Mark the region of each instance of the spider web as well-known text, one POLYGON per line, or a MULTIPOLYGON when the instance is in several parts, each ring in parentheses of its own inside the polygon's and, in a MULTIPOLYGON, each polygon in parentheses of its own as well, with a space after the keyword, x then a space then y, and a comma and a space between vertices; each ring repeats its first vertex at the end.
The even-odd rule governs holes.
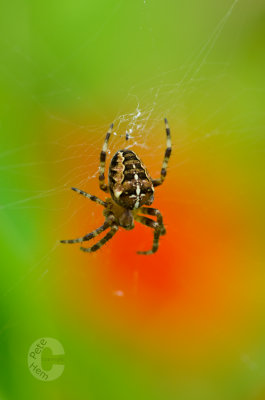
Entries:
MULTIPOLYGON (((73 186, 89 191, 89 183, 98 182, 99 155, 109 124, 114 121, 114 130, 109 146, 108 161, 114 152, 126 146, 133 149, 137 154, 148 153, 149 167, 153 177, 159 177, 165 146, 164 116, 169 119, 173 138, 173 151, 178 153, 179 162, 169 165, 169 173, 175 173, 181 165, 190 163, 190 149, 202 142, 206 143, 214 135, 225 135, 227 139, 225 146, 235 143, 254 141, 258 142, 261 137, 261 120, 259 112, 250 107, 247 115, 244 110, 221 122, 220 116, 225 115, 229 107, 234 107, 243 94, 263 91, 263 88, 249 87, 243 85, 233 93, 228 94, 225 102, 214 101, 216 94, 229 77, 232 56, 237 44, 236 38, 230 54, 219 62, 211 61, 213 51, 218 52, 218 41, 228 27, 233 15, 238 16, 239 1, 228 2, 226 11, 220 9, 220 15, 214 29, 207 33, 205 41, 194 48, 193 54, 184 62, 170 70, 163 70, 150 74, 150 78, 133 82, 121 97, 115 115, 104 116, 98 109, 97 124, 91 123, 81 114, 68 119, 63 113, 54 111, 52 107, 47 106, 48 100, 55 103, 63 99, 64 94, 73 92, 73 97, 78 107, 82 94, 75 92, 70 83, 66 86, 60 81, 59 74, 61 70, 66 70, 72 58, 82 51, 86 51, 92 41, 97 42, 101 33, 122 6, 121 2, 115 6, 109 18, 88 41, 81 42, 74 54, 69 54, 69 59, 58 65, 48 75, 54 90, 43 91, 41 96, 32 94, 32 105, 39 110, 46 125, 33 143, 25 136, 18 145, 10 146, 0 153, 0 173, 20 180, 21 184, 16 187, 1 187, 2 197, 0 209, 4 219, 5 211, 12 211, 16 217, 22 213, 39 218, 44 226, 45 216, 49 215, 49 221, 60 212, 68 217, 57 226, 50 228, 52 240, 47 242, 45 251, 29 246, 24 252, 33 252, 28 269, 13 279, 12 286, 8 283, 3 295, 5 300, 27 282, 41 281, 49 272, 50 261, 58 250, 59 241, 53 241, 56 236, 60 239, 60 233, 65 225, 69 228, 69 239, 71 235, 71 225, 74 221, 77 212, 84 211, 89 219, 93 219, 99 211, 74 197, 69 189, 73 186), (207 115, 203 114, 199 117, 204 102, 210 103, 212 98, 214 104, 207 115), (202 125, 193 125, 188 122, 193 119, 199 121, 202 125), (54 176, 45 175, 45 166, 50 172, 54 170, 54 176), (24 152, 31 152, 31 159, 24 159, 24 152), (197 98, 197 109, 191 100, 197 98), (245 127, 246 118, 252 123, 245 127), (53 206, 58 203, 57 198, 60 198, 60 206, 53 206), (49 147, 49 153, 41 153, 49 147), (126 134, 130 138, 126 143, 126 134), (32 187, 32 180, 37 183, 32 187), (160 137, 156 132, 162 132, 160 137)), ((28 55, 24 53, 8 39, 1 39, 3 46, 10 49, 10 53, 15 53, 22 64, 28 65, 33 69, 38 67, 28 55)), ((1 73, 13 81, 14 86, 23 92, 31 93, 31 87, 24 83, 1 63, 1 73)), ((144 1, 143 8, 147 24, 145 28, 152 36, 152 22, 148 18, 149 1, 144 1)), ((1 333, 6 332, 13 323, 9 321, 0 328, 1 333)), ((115 295, 119 296, 123 293, 117 290, 115 295)), ((216 153, 209 156, 214 159, 216 153)))
MULTIPOLYGON (((166 140, 162 134, 163 128, 163 117, 170 115, 174 115, 170 122, 172 127, 178 121, 179 126, 185 125, 189 118, 196 113, 197 109, 188 110, 186 105, 196 92, 201 93, 201 88, 207 88, 204 98, 200 99, 201 103, 214 95, 222 80, 227 78, 230 63, 229 58, 221 62, 211 78, 204 70, 205 66, 212 65, 210 58, 212 52, 218 40, 236 7, 238 0, 234 0, 230 5, 206 40, 200 47, 195 49, 187 62, 171 70, 167 70, 144 81, 134 83, 120 102, 120 107, 111 121, 107 120, 100 126, 79 123, 56 114, 47 107, 44 100, 55 97, 60 97, 66 92, 71 91, 71 86, 64 87, 55 75, 67 66, 67 61, 58 66, 48 75, 54 86, 54 90, 44 93, 38 98, 32 94, 32 102, 40 108, 48 121, 56 121, 62 128, 52 140, 39 140, 27 142, 27 138, 23 138, 23 145, 12 147, 0 153, 1 167, 1 173, 15 175, 23 179, 28 177, 36 179, 36 187, 29 190, 16 188, 10 189, 6 192, 2 189, 7 199, 1 202, 0 210, 13 209, 37 208, 48 211, 53 209, 44 207, 47 198, 55 196, 59 192, 64 192, 73 184, 68 178, 69 171, 67 166, 66 171, 54 185, 42 183, 48 179, 32 171, 35 167, 52 164, 55 169, 60 165, 66 166, 70 159, 75 165, 76 184, 81 186, 86 180, 97 179, 98 171, 98 162, 94 160, 94 155, 99 154, 109 123, 114 122, 114 134, 115 140, 111 140, 109 147, 109 154, 116 150, 125 146, 132 148, 137 152, 141 148, 152 151, 154 165, 157 165, 155 173, 159 174, 166 140), (43 144, 50 146, 53 159, 38 159, 43 144), (28 150, 32 151, 32 160, 26 160, 16 163, 9 163, 9 159, 23 159, 23 153, 28 150), (153 147, 153 133, 156 129, 161 131, 161 137, 153 147), (83 155, 87 156, 87 165, 79 165, 79 159, 84 159, 83 155), (95 138, 91 145, 89 138, 93 133, 95 138), (63 133, 64 125, 68 126, 68 133, 63 133), (129 135, 129 141, 125 143, 125 134, 129 135), (180 79, 176 81, 175 76, 179 71, 180 79), (80 136, 84 139, 81 143, 80 136), (34 153, 38 155, 37 160, 34 153)), ((240 115, 237 120, 227 122, 231 126, 217 126, 215 132, 207 132, 201 137, 198 126, 196 130, 197 137, 192 140, 192 133, 188 137, 178 133, 174 135, 175 147, 179 153, 184 152, 186 147, 197 141, 206 140, 212 135, 221 134, 229 134, 229 130, 242 129, 240 115)), ((224 111, 229 105, 234 103, 245 91, 259 91, 263 89, 243 87, 236 93, 231 95, 226 102, 207 116, 208 121, 224 111)), ((18 47, 13 47, 10 41, 2 39, 3 45, 10 48, 10 53, 15 52, 22 61, 32 65, 33 60, 21 52, 18 47)), ((16 85, 26 92, 30 89, 2 65, 1 69, 3 73, 11 78, 16 85)), ((76 52, 84 51, 91 41, 95 41, 108 20, 93 37, 84 42, 77 48, 76 52)), ((110 17, 114 16, 122 3, 118 3, 110 17)), ((148 13, 148 2, 144 1, 145 12, 148 13)), ((249 140, 249 136, 245 133, 241 140, 249 140)), ((171 170, 178 168, 178 164, 169 166, 171 170)), ((76 55, 70 53, 69 60, 76 55)), ((80 101, 80 96, 76 95, 76 101, 80 101)), ((207 122, 202 118, 201 125, 207 122)), ((63 207, 54 209, 59 212, 63 207)), ((184 162, 190 162, 187 158, 184 162)))
MULTIPOLYGON (((48 75, 54 86, 54 90, 46 92, 37 97, 32 94, 32 101, 43 113, 45 119, 53 125, 54 121, 59 127, 57 135, 50 140, 46 138, 32 142, 23 137, 23 144, 9 148, 0 154, 1 166, 1 173, 16 176, 23 181, 36 179, 36 187, 24 188, 2 188, 3 199, 0 206, 1 210, 10 209, 19 211, 37 209, 44 213, 67 211, 70 219, 63 223, 68 224, 75 216, 76 201, 68 200, 60 207, 55 208, 51 199, 60 194, 70 197, 69 189, 72 185, 82 188, 88 181, 97 179, 99 166, 96 156, 100 151, 110 122, 114 121, 114 133, 108 149, 109 159, 113 152, 126 146, 139 153, 141 148, 152 153, 153 164, 149 167, 159 176, 165 145, 163 118, 173 116, 169 121, 171 126, 184 127, 197 110, 187 108, 190 99, 205 88, 205 93, 198 106, 209 98, 213 98, 223 80, 227 79, 230 60, 226 59, 213 67, 214 75, 209 77, 209 71, 204 69, 212 65, 210 56, 237 5, 238 0, 234 0, 230 5, 204 43, 195 49, 187 62, 171 70, 166 70, 143 81, 134 83, 122 99, 119 108, 111 121, 107 120, 101 125, 94 126, 87 123, 82 124, 57 114, 46 106, 47 98, 61 98, 65 92, 71 92, 71 86, 64 87, 58 78, 59 71, 67 68, 67 61, 56 66, 48 75), (63 172, 52 184, 41 168, 46 165, 63 172), (51 155, 45 158, 40 156, 42 146, 50 147, 51 155), (32 159, 23 160, 24 151, 32 151, 32 159), (153 131, 161 131, 161 137, 154 140, 153 131), (24 161, 15 163, 8 162, 15 159, 24 161), (71 182, 73 171, 75 175, 75 182, 71 182), (130 141, 124 142, 127 134, 130 141), (69 164, 73 166, 70 175, 69 164), (63 131, 67 125, 67 134, 63 131), (94 139, 92 144, 90 139, 92 135, 94 139), (176 81, 177 74, 180 78, 176 81)), ((188 133, 173 133, 174 147, 182 157, 180 162, 170 166, 170 170, 178 170, 180 163, 189 163, 189 158, 185 154, 187 147, 191 147, 199 141, 206 141, 213 135, 229 135, 232 130, 242 132, 244 120, 240 121, 240 114, 238 120, 228 121, 229 126, 217 126, 215 130, 201 134, 198 126, 188 133)), ((260 89, 243 87, 236 94, 232 94, 225 104, 216 109, 200 122, 202 126, 224 111, 229 105, 234 103, 244 91, 255 91, 260 89)), ((11 52, 16 53, 23 63, 27 63, 34 68, 33 61, 10 42, 2 39, 4 46, 9 47, 11 52)), ((14 84, 27 93, 30 89, 2 65, 1 69, 4 74, 13 80, 14 84)), ((82 43, 75 52, 84 51, 89 45, 91 40, 96 41, 101 31, 108 22, 107 20, 94 37, 82 43)), ((244 132, 240 140, 250 140, 250 132, 244 132)), ((58 243, 47 250, 49 254, 57 249, 58 243)), ((121 6, 119 2, 110 17, 114 16, 121 6)), ((148 2, 144 2, 144 11, 148 16, 148 2)), ((81 97, 77 94, 75 97, 77 104, 81 97)), ((69 54, 69 62, 76 54, 69 54)), ((40 260, 36 266, 44 262, 40 260)), ((49 257, 44 255, 43 260, 49 257)))

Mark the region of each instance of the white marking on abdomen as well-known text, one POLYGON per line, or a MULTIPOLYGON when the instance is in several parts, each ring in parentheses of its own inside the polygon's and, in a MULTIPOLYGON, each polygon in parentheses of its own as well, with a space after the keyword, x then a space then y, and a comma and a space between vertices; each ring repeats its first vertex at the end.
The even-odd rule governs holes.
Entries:
MULTIPOLYGON (((141 183, 137 182, 136 191, 137 200, 136 200, 134 208, 138 208, 140 203, 140 195, 141 193, 140 184, 141 183)), ((137 177, 138 179, 138 176, 137 177)))
POLYGON ((118 190, 115 191, 114 189, 114 194, 116 198, 119 198, 122 193, 122 191, 116 191, 118 190))

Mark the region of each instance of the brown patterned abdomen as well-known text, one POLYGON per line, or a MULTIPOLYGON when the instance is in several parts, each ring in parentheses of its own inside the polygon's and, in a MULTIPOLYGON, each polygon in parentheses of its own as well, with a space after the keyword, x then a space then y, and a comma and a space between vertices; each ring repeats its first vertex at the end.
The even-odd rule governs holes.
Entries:
POLYGON ((152 204, 153 200, 154 189, 151 178, 144 165, 132 150, 120 150, 112 158, 109 169, 109 184, 111 196, 116 203, 127 209, 135 209, 140 207, 145 204, 148 205, 152 204))

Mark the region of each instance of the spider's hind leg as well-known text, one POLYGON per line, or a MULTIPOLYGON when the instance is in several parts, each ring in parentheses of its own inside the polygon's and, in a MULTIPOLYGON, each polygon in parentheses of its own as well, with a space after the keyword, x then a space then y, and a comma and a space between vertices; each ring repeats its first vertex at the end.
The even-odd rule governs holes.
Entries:
POLYGON ((165 118, 166 133, 167 137, 167 141, 166 143, 167 147, 165 151, 164 158, 162 165, 161 174, 159 179, 152 179, 152 182, 154 187, 158 186, 162 184, 166 176, 167 172, 168 163, 171 153, 172 149, 171 136, 170 130, 167 119, 165 118))
POLYGON ((109 128, 108 132, 107 132, 100 156, 100 160, 99 179, 99 183, 100 189, 104 191, 104 192, 108 192, 108 186, 105 182, 105 169, 106 157, 108 146, 109 139, 113 128, 113 123, 112 123, 109 128))
POLYGON ((105 207, 107 207, 107 203, 103 201, 97 197, 93 195, 87 193, 82 190, 72 187, 71 189, 76 192, 93 201, 105 207))

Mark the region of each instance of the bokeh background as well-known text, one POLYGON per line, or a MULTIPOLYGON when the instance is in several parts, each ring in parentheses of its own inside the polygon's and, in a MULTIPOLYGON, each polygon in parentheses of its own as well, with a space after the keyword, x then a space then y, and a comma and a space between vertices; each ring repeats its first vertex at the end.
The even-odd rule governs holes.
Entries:
POLYGON ((265 141, 264 132, 265 8, 263 0, 185 1, 138 0, 134 1, 103 0, 99 2, 50 0, 43 2, 14 0, 0 4, 0 121, 1 229, 0 330, 0 400, 35 399, 102 399, 265 400, 265 347, 264 158, 265 141), (148 249, 152 242, 152 231, 138 224, 133 231, 121 231, 97 253, 87 254, 79 251, 78 245, 61 245, 58 240, 83 236, 103 223, 102 208, 71 191, 71 185, 104 198, 98 187, 99 154, 109 123, 115 122, 115 133, 111 138, 109 160, 113 152, 125 146, 125 132, 130 134, 129 145, 144 161, 153 177, 159 177, 165 146, 164 116, 168 118, 172 132, 173 150, 165 183, 157 189, 153 206, 161 209, 168 234, 161 238, 159 251, 153 256, 139 256, 135 251, 148 249), (43 336, 59 340, 65 350, 63 374, 53 382, 43 382, 32 376, 26 363, 30 345, 43 336))

